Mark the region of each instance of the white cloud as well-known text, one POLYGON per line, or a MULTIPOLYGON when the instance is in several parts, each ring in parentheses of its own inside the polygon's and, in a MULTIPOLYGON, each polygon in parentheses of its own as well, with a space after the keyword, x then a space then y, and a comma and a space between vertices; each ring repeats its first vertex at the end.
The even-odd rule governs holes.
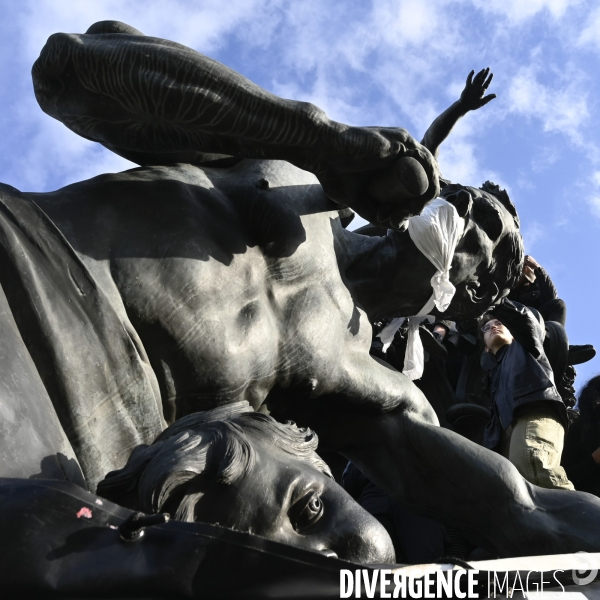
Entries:
POLYGON ((580 46, 586 46, 588 45, 600 51, 600 7, 598 7, 588 15, 587 23, 581 32, 577 41, 580 46))
POLYGON ((517 23, 522 22, 532 18, 542 12, 546 12, 550 17, 556 20, 564 16, 567 9, 579 4, 580 0, 473 0, 473 4, 478 8, 483 11, 506 17, 510 22, 517 23))
POLYGON ((571 70, 566 76, 551 74, 553 78, 552 85, 539 82, 541 68, 534 64, 521 68, 513 79, 508 90, 509 104, 509 112, 540 120, 544 131, 561 133, 567 135, 575 144, 581 144, 584 136, 583 128, 587 124, 590 114, 587 98, 586 87, 584 83, 585 75, 576 69, 571 70))
POLYGON ((431 34, 439 29, 440 8, 445 2, 423 2, 419 0, 376 0, 373 4, 372 18, 369 24, 370 29, 374 27, 384 42, 393 47, 404 47, 412 45, 433 42, 431 34))
MULTIPOLYGON (((274 78, 278 90, 289 89, 289 80, 294 80, 295 88, 303 90, 303 99, 315 100, 322 97, 331 106, 333 99, 342 97, 344 112, 355 122, 366 124, 365 111, 360 105, 361 86, 356 87, 356 81, 364 80, 364 89, 378 85, 382 90, 375 102, 370 98, 368 109, 381 123, 401 125, 409 129, 416 128, 422 134, 429 123, 423 116, 423 112, 439 112, 425 108, 424 90, 433 85, 439 90, 439 83, 448 81, 448 63, 457 55, 468 53, 468 46, 461 38, 460 24, 445 16, 444 12, 452 0, 438 0, 425 3, 414 0, 374 0, 370 9, 366 3, 355 12, 354 19, 339 19, 331 5, 314 0, 286 5, 285 16, 286 37, 282 44, 279 59, 287 70, 280 69, 280 75, 274 78), (359 107, 356 116, 347 112, 349 106, 359 107), (354 80, 353 89, 344 89, 349 78, 354 80), (406 122, 397 122, 401 112, 406 122), (332 31, 332 21, 337 23, 332 31)), ((459 76, 463 82, 467 72, 459 76)))
POLYGON ((479 186, 483 180, 479 181, 482 177, 480 165, 476 157, 476 149, 474 145, 463 138, 452 137, 441 147, 439 160, 440 164, 440 170, 443 176, 452 181, 459 182, 465 185, 479 186))
POLYGON ((546 228, 542 224, 537 221, 533 221, 523 225, 521 232, 523 237, 526 254, 527 253, 531 254, 537 242, 545 237, 547 233, 546 228))
POLYGON ((596 217, 600 219, 600 169, 591 174, 589 182, 590 184, 586 191, 586 197, 591 213, 596 217))
POLYGON ((528 191, 532 191, 536 189, 536 186, 532 183, 531 179, 528 174, 520 173, 518 177, 516 182, 516 186, 519 190, 528 191))
MULTIPOLYGON (((468 69, 486 65, 473 64, 474 58, 504 67, 504 87, 495 86, 500 96, 488 109, 466 116, 442 148, 441 161, 444 174, 453 180, 476 184, 493 175, 478 150, 487 142, 484 132, 504 115, 539 120, 544 131, 563 133, 574 143, 583 145, 589 117, 589 106, 582 74, 578 71, 549 83, 542 50, 510 80, 513 65, 509 48, 487 43, 501 32, 517 28, 532 16, 544 14, 555 20, 568 17, 567 9, 578 3, 565 0, 427 0, 374 0, 349 9, 343 2, 272 0, 205 0, 200 3, 178 0, 148 0, 144 3, 119 0, 103 0, 75 3, 69 0, 28 0, 14 22, 23 44, 18 57, 29 68, 47 36, 56 31, 83 31, 98 19, 118 19, 129 23, 146 33, 172 39, 214 56, 228 39, 237 38, 246 49, 262 49, 271 74, 267 82, 277 95, 314 102, 335 119, 353 124, 375 124, 405 127, 419 139, 432 121, 461 92, 468 69), (486 28, 472 28, 469 19, 478 12, 507 17, 490 21, 486 28)), ((80 170, 88 174, 101 169, 126 164, 79 139, 51 121, 32 105, 27 108, 35 117, 27 116, 30 145, 26 164, 41 163, 28 168, 28 182, 47 182, 63 163, 66 180, 80 170), (58 158, 50 168, 42 163, 49 147, 58 158)), ((588 144, 588 158, 595 149, 588 144)))
POLYGON ((592 213, 595 217, 600 218, 600 194, 596 194, 591 196, 588 200, 590 207, 592 213))
POLYGON ((560 149, 556 146, 544 146, 538 150, 531 163, 531 168, 535 173, 539 173, 545 171, 558 161, 560 157, 560 149))
POLYGON ((218 48, 225 35, 244 24, 240 31, 247 34, 256 31, 255 43, 265 43, 269 38, 271 25, 276 23, 276 11, 281 2, 277 0, 204 0, 200 3, 177 0, 147 0, 142 4, 138 2, 124 2, 120 0, 95 0, 91 2, 73 2, 69 0, 44 0, 29 3, 35 6, 34 10, 22 12, 17 23, 22 30, 29 57, 35 57, 41 47, 40 42, 56 31, 83 33, 94 22, 102 20, 120 20, 132 25, 146 34, 176 40, 181 43, 206 52, 218 48), (247 22, 252 22, 253 27, 248 28, 247 22))

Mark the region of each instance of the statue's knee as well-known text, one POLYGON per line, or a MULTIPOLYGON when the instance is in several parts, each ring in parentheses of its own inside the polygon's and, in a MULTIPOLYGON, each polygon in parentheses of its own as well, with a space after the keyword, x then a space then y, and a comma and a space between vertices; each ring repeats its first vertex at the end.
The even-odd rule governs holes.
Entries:
POLYGON ((412 403, 407 411, 407 415, 410 415, 410 418, 429 425, 439 426, 439 420, 432 406, 423 395, 418 402, 412 403))
POLYGON ((97 22, 90 26, 86 32, 86 34, 113 34, 113 33, 134 35, 143 36, 144 34, 135 28, 122 22, 113 20, 106 20, 97 22))
POLYGON ((424 407, 423 416, 424 420, 430 424, 434 425, 439 426, 439 420, 432 406, 431 406, 428 401, 426 407, 424 407))

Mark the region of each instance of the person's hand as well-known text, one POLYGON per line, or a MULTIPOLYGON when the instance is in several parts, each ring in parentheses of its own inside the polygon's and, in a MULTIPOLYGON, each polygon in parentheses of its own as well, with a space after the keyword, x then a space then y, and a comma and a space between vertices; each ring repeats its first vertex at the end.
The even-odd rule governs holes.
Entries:
POLYGON ((536 276, 534 270, 530 265, 524 264, 523 268, 522 275, 519 281, 520 287, 526 286, 535 282, 536 276))
POLYGON ((599 447, 592 453, 592 457, 596 463, 600 463, 600 447, 599 447))
POLYGON ((441 341, 444 339, 448 332, 448 328, 444 325, 440 323, 436 323, 434 326, 433 331, 434 334, 438 334, 440 337, 439 341, 441 341))
POLYGON ((462 92, 459 100, 466 110, 476 110, 487 104, 497 96, 493 93, 486 96, 485 94, 493 78, 493 75, 488 68, 482 70, 474 76, 474 72, 472 69, 467 78, 465 87, 462 92))
POLYGON ((524 266, 531 268, 533 270, 537 269, 535 268, 540 268, 541 266, 534 258, 528 255, 526 255, 524 261, 524 266))

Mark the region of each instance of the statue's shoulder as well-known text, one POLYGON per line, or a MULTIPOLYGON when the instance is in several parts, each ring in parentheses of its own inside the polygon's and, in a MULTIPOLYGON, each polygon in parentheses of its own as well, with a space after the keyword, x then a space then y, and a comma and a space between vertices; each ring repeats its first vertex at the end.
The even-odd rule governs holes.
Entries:
POLYGON ((203 170, 207 175, 217 183, 230 182, 235 185, 251 186, 260 189, 270 189, 293 186, 311 185, 320 187, 319 181, 314 174, 301 169, 286 161, 266 159, 241 159, 233 164, 224 167, 214 166, 210 163, 195 167, 191 166, 190 175, 194 168, 203 170))
POLYGON ((181 186, 186 184, 198 187, 210 187, 210 181, 201 167, 184 164, 174 164, 176 165, 148 166, 137 167, 119 172, 101 174, 94 177, 67 185, 52 193, 52 195, 79 195, 83 192, 89 192, 93 190, 101 190, 105 188, 129 188, 138 184, 142 185, 148 189, 164 187, 170 183, 181 186), (148 184, 157 184, 149 187, 148 184))
POLYGON ((338 206, 328 200, 315 176, 284 161, 244 159, 230 166, 194 165, 189 164, 157 165, 133 168, 122 172, 105 174, 70 185, 51 193, 36 195, 36 201, 44 205, 70 206, 74 210, 90 211, 93 205, 100 210, 104 207, 121 213, 136 209, 146 212, 168 210, 176 212, 181 209, 195 214, 198 218, 215 220, 226 219, 230 223, 239 222, 240 231, 272 229, 284 237, 289 237, 289 228, 295 226, 300 227, 300 220, 307 216, 313 215, 310 227, 314 229, 316 216, 322 217, 330 232, 329 219, 325 216, 331 211, 337 211, 338 206))
POLYGON ((171 165, 152 165, 133 168, 125 171, 100 175, 75 185, 101 185, 107 183, 129 182, 174 181, 184 184, 214 187, 241 186, 250 186, 262 189, 295 185, 315 185, 320 187, 318 180, 313 174, 303 170, 285 161, 276 160, 246 159, 239 159, 228 162, 215 161, 204 164, 195 164, 179 163, 171 165))

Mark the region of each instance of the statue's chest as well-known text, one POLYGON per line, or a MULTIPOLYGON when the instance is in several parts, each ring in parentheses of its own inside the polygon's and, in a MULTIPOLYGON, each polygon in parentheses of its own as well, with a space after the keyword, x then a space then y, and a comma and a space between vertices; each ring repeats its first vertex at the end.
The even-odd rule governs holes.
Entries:
POLYGON ((353 314, 353 304, 348 291, 341 281, 332 248, 299 248, 290 256, 277 258, 258 247, 250 247, 232 256, 230 261, 200 260, 185 255, 113 260, 113 277, 130 320, 138 333, 167 396, 177 403, 192 406, 176 410, 178 414, 228 400, 245 398, 259 405, 277 379, 293 377, 294 373, 313 371, 324 355, 337 355, 347 342, 348 326, 353 314))

